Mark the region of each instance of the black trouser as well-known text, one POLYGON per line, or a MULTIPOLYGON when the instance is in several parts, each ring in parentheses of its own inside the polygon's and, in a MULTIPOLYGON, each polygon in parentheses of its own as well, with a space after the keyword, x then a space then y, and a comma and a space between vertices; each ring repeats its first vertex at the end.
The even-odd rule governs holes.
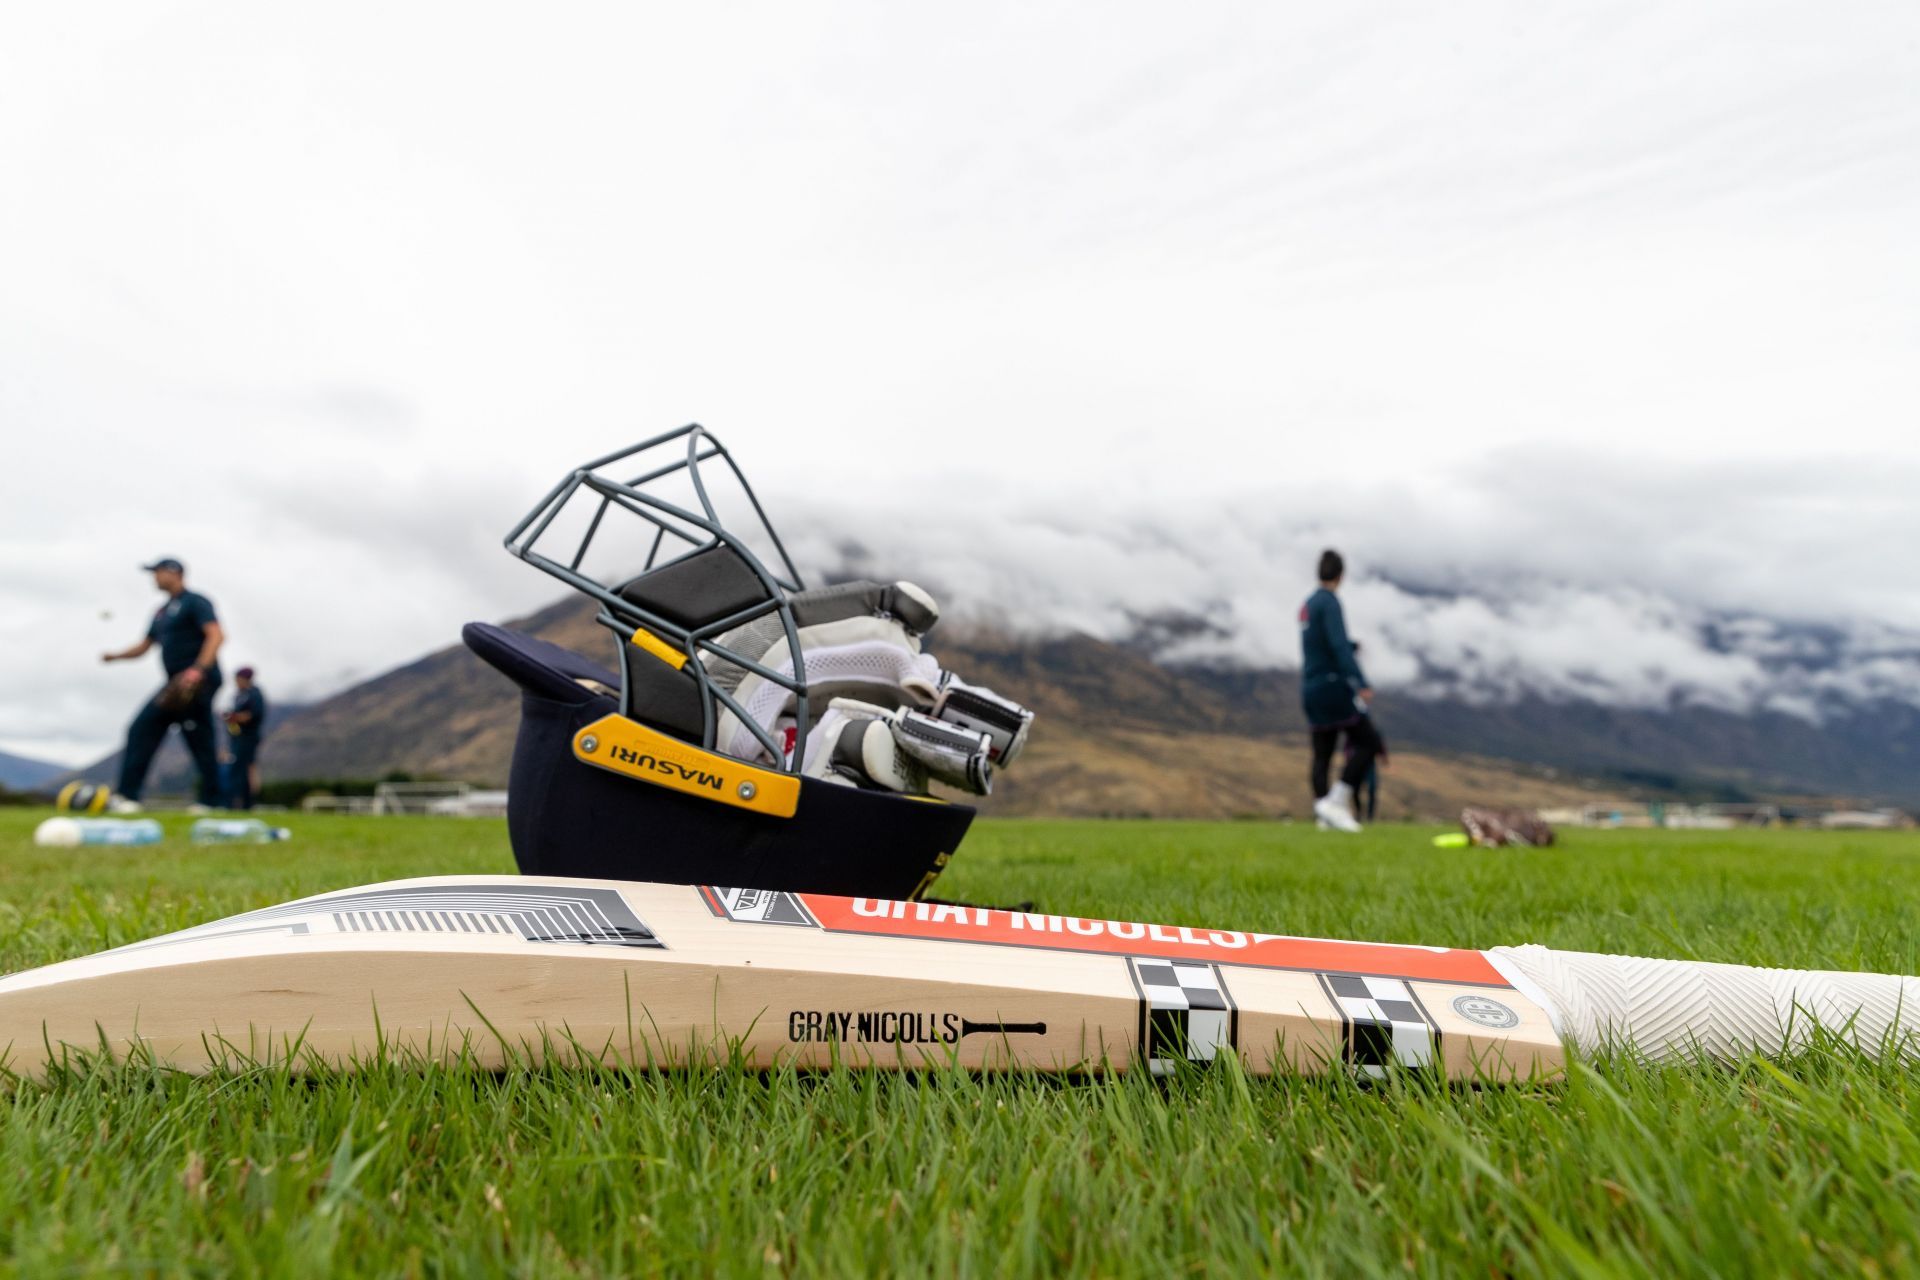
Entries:
POLYGON ((217 724, 212 702, 221 680, 212 676, 203 679, 197 698, 185 709, 174 713, 158 706, 158 693, 144 705, 129 727, 118 792, 129 800, 139 800, 152 762, 170 726, 178 724, 198 775, 198 803, 216 807, 221 801, 215 730, 217 724))
POLYGON ((230 774, 228 781, 228 807, 237 810, 252 809, 254 800, 251 779, 251 771, 257 757, 259 746, 259 736, 251 734, 232 735, 230 742, 231 760, 229 764, 230 774))
POLYGON ((1332 760, 1342 734, 1346 735, 1348 754, 1340 779, 1357 792, 1371 770, 1380 749, 1381 740, 1369 716, 1360 716, 1351 721, 1326 727, 1314 726, 1311 731, 1312 749, 1312 787, 1315 800, 1323 798, 1330 792, 1329 778, 1332 760))

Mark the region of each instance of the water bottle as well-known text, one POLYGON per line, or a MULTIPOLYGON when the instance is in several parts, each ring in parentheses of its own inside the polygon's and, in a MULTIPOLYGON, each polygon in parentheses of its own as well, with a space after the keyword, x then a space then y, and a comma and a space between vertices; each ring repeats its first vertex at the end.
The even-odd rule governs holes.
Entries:
POLYGON ((196 844, 241 843, 270 843, 289 839, 291 832, 285 828, 275 828, 256 818, 234 819, 201 818, 195 822, 190 831, 190 840, 196 844))
POLYGON ((91 817, 55 817, 44 820, 36 829, 34 839, 37 845, 51 847, 76 847, 84 845, 130 846, 155 844, 161 840, 163 833, 160 824, 152 819, 130 819, 91 817))

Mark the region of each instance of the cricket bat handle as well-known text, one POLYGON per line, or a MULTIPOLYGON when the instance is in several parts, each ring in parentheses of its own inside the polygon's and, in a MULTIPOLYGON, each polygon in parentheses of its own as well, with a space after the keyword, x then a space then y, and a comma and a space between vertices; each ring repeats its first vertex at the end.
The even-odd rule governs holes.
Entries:
POLYGON ((1532 945, 1496 948, 1485 953, 1517 986, 1547 1008, 1562 1039, 1585 1053, 1625 1047, 1655 1061, 1735 1057, 1753 1053, 1781 1053, 1801 1049, 1814 1039, 1816 1029, 1850 1042, 1872 1056, 1920 1057, 1920 978, 1880 974, 1766 968, 1561 951, 1532 945))

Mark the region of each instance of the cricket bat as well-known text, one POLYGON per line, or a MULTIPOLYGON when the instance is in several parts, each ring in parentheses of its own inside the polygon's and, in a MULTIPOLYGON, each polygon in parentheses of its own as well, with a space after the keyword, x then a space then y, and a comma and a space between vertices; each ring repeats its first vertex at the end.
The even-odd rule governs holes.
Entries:
POLYGON ((1788 971, 1511 948, 1480 951, 1330 940, 965 906, 743 889, 553 878, 444 877, 397 881, 322 894, 0 979, 0 1049, 6 1071, 37 1078, 74 1053, 141 1053, 186 1072, 274 1060, 346 1070, 386 1053, 497 1068, 551 1057, 690 1068, 734 1059, 755 1066, 1012 1069, 1046 1071, 1171 1071, 1233 1055, 1252 1073, 1423 1070, 1462 1080, 1545 1080, 1562 1072, 1568 1053, 1626 1044, 1652 1058, 1792 1050, 1822 1026, 1875 1052, 1912 1052, 1920 980, 1891 976, 1788 971))

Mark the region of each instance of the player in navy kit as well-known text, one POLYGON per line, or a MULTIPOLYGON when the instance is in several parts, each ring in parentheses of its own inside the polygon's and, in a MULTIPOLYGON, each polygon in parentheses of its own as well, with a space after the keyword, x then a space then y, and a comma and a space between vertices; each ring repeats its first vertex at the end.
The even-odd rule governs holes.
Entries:
POLYGON ((1346 632, 1343 612, 1337 594, 1344 572, 1343 558, 1334 550, 1323 552, 1318 567, 1319 586, 1300 610, 1303 651, 1301 686, 1303 706, 1312 734, 1312 781, 1315 816, 1324 827, 1356 833, 1362 828, 1354 814, 1354 794, 1373 768, 1382 743, 1368 713, 1372 694, 1346 632), (1331 763, 1342 736, 1347 740, 1347 758, 1339 782, 1330 784, 1331 763))
POLYGON ((167 684, 145 703, 130 725, 121 770, 116 811, 137 811, 149 768, 170 726, 178 723, 198 774, 197 805, 210 808, 220 803, 214 698, 222 679, 216 656, 225 638, 210 599, 186 588, 184 565, 169 556, 142 567, 152 573, 155 585, 169 597, 154 615, 145 636, 131 648, 102 654, 102 662, 132 660, 158 646, 167 684), (179 706, 168 706, 170 689, 187 695, 179 706))
POLYGON ((260 784, 257 757, 268 712, 267 699, 255 682, 252 666, 243 666, 235 672, 236 691, 233 703, 225 718, 229 734, 230 772, 228 783, 228 807, 237 810, 251 809, 260 784))

